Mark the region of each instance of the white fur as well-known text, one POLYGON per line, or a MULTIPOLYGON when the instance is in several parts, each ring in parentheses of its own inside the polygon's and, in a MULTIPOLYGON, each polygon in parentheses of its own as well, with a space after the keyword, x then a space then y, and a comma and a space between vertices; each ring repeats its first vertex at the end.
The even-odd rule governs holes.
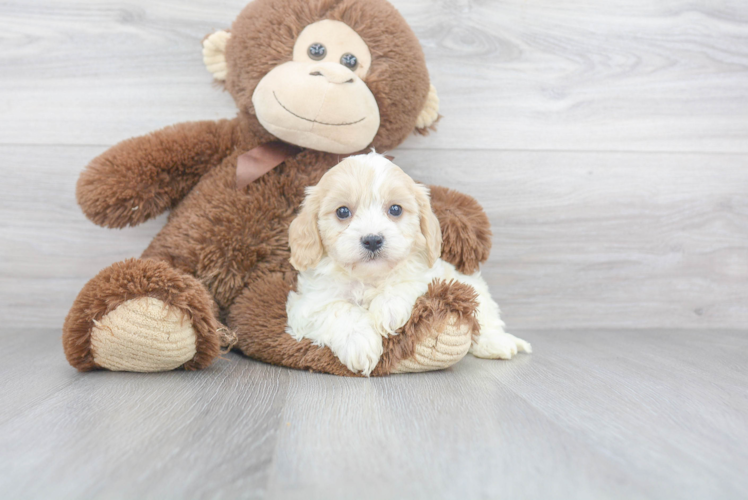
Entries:
MULTIPOLYGON (((328 172, 329 180, 346 179, 336 169, 364 166, 374 172, 373 180, 365 186, 366 195, 349 203, 356 208, 349 221, 341 221, 327 213, 320 213, 317 221, 325 252, 317 264, 300 272, 296 292, 290 292, 287 304, 288 332, 298 339, 307 338, 322 346, 328 346, 350 370, 369 375, 378 362, 382 352, 382 338, 393 334, 407 322, 417 299, 426 293, 428 286, 434 279, 455 280, 472 286, 478 294, 477 318, 480 325, 480 334, 474 336, 470 352, 478 357, 509 359, 519 351, 531 352, 530 344, 505 332, 496 302, 492 299, 487 285, 478 272, 472 275, 465 275, 457 271, 454 266, 440 259, 429 268, 417 210, 406 210, 399 219, 388 216, 387 211, 392 200, 386 198, 383 186, 399 182, 412 184, 412 190, 421 189, 395 165, 379 154, 372 153, 349 158, 328 172), (373 259, 360 243, 362 237, 371 234, 382 235, 385 242, 379 255, 373 259)), ((397 201, 410 207, 415 206, 413 199, 397 201)), ((323 185, 324 177, 317 189, 323 185)))

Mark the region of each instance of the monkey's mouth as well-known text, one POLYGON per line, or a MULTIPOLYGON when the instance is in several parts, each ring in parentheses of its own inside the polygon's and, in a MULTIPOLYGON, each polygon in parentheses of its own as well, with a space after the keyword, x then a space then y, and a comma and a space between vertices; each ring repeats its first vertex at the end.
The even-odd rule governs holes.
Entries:
POLYGON ((367 118, 365 117, 360 119, 352 122, 338 123, 329 123, 312 119, 307 118, 299 115, 295 113, 286 107, 278 98, 274 90, 273 95, 278 104, 286 111, 290 114, 302 120, 322 125, 333 126, 347 126, 356 124, 361 122, 367 118))

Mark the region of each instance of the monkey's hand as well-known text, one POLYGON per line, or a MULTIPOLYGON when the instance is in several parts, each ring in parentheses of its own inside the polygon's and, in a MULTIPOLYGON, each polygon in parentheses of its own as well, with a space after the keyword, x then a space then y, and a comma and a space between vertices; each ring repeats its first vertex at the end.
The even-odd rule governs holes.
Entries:
POLYGON ((76 191, 77 199, 87 217, 98 225, 115 228, 137 225, 175 206, 197 183, 204 174, 233 152, 239 136, 238 120, 190 122, 170 126, 147 135, 126 140, 114 146, 93 160, 80 175, 76 191))
POLYGON ((447 188, 436 186, 430 186, 432 208, 440 223, 443 240, 441 258, 452 264, 463 274, 471 274, 478 270, 479 264, 485 262, 489 255, 491 247, 491 232, 490 225, 487 215, 475 199, 469 196, 447 188))

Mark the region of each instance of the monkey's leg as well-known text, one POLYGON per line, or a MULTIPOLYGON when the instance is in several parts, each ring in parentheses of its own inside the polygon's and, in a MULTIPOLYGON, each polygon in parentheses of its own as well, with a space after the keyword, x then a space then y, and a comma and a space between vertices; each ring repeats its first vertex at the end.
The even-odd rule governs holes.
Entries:
MULTIPOLYGON (((397 373, 437 370, 447 368, 462 359, 469 350, 473 332, 478 328, 473 314, 477 305, 472 287, 458 283, 437 282, 431 285, 427 294, 418 299, 411 318, 398 335, 383 339, 384 351, 379 363, 371 375, 380 376, 397 373)), ((238 342, 236 346, 247 356, 272 364, 288 367, 346 376, 357 376, 343 365, 328 347, 322 348, 305 339, 298 341, 285 331, 287 321, 285 305, 288 292, 293 286, 293 277, 279 273, 259 277, 250 282, 234 303, 229 312, 228 326, 236 331, 238 342)))
POLYGON ((163 262, 147 259, 128 259, 105 268, 84 286, 75 301, 63 325, 63 345, 68 362, 80 371, 99 369, 140 372, 166 371, 182 367, 186 369, 199 369, 207 367, 220 353, 221 341, 220 324, 217 319, 214 302, 208 292, 197 279, 171 267, 163 262))

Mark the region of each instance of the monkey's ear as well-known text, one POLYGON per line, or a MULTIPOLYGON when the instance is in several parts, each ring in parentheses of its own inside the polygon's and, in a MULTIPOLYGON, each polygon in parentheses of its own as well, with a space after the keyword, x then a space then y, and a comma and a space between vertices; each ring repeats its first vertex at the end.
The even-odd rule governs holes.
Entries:
POLYGON ((212 73, 215 80, 222 81, 226 79, 228 69, 225 54, 226 46, 228 41, 231 36, 229 32, 221 30, 214 33, 206 37, 202 42, 203 48, 203 61, 208 71, 212 73))
POLYGON ((439 100, 436 89, 431 83, 429 91, 426 101, 422 110, 416 121, 416 130, 421 133, 427 133, 429 128, 433 126, 439 119, 439 100))

